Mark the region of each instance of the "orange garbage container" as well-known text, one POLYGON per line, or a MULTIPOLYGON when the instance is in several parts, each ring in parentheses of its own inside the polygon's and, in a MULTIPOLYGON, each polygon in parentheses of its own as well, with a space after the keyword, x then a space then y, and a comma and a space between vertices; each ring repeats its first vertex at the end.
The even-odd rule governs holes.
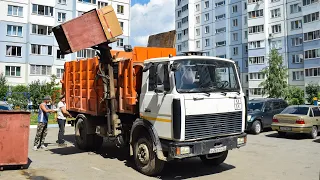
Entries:
POLYGON ((21 165, 21 167, 28 164, 28 148, 30 120, 30 112, 24 111, 0 111, 0 169, 2 170, 4 166, 15 165, 21 165))

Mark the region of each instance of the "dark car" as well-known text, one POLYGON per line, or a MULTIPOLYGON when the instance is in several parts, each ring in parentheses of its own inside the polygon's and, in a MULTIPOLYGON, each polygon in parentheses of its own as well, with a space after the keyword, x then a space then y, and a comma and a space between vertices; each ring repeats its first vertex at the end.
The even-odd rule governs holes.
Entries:
POLYGON ((10 106, 6 103, 2 101, 0 101, 0 110, 12 110, 11 106, 10 106))
POLYGON ((272 119, 275 114, 278 114, 288 106, 287 102, 282 99, 267 98, 263 98, 261 99, 257 99, 249 100, 248 105, 248 109, 247 126, 246 130, 254 134, 259 134, 265 128, 270 128, 272 123, 272 119))

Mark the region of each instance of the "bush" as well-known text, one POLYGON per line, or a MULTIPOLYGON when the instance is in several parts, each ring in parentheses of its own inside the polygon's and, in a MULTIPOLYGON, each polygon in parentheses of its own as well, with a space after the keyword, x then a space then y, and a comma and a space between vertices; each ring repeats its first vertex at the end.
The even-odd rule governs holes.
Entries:
POLYGON ((313 99, 314 97, 318 97, 318 95, 320 87, 318 84, 308 84, 308 86, 306 86, 307 101, 312 104, 313 104, 313 99))
POLYGON ((305 101, 304 96, 304 91, 300 88, 293 86, 289 86, 287 89, 286 93, 286 97, 285 98, 291 106, 292 105, 297 105, 304 104, 305 101))
POLYGON ((0 75, 0 101, 4 100, 5 96, 6 98, 6 92, 7 94, 8 90, 7 80, 4 74, 2 72, 0 75))
POLYGON ((26 109, 28 104, 28 87, 23 85, 16 85, 18 86, 13 86, 12 89, 11 96, 9 96, 8 101, 11 104, 13 104, 13 106, 19 109, 26 109))

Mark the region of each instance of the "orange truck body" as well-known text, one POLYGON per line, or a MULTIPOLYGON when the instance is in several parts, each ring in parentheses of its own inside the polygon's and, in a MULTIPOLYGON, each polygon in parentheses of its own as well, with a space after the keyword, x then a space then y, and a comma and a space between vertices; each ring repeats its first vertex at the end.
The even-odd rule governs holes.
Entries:
MULTIPOLYGON (((66 99, 66 104, 68 111, 93 115, 94 116, 104 116, 106 113, 106 104, 103 100, 104 95, 104 91, 102 78, 97 75, 99 68, 99 61, 97 56, 93 58, 85 59, 67 62, 65 63, 64 68, 65 69, 62 81, 62 92, 65 93, 66 99)), ((117 58, 123 58, 123 60, 116 62, 114 68, 114 78, 116 97, 116 109, 118 113, 135 114, 139 113, 139 107, 138 96, 141 90, 142 74, 143 64, 145 60, 153 58, 166 57, 170 55, 175 56, 176 52, 175 48, 167 48, 135 47, 132 52, 116 51, 111 51, 112 56, 118 53, 117 58)))

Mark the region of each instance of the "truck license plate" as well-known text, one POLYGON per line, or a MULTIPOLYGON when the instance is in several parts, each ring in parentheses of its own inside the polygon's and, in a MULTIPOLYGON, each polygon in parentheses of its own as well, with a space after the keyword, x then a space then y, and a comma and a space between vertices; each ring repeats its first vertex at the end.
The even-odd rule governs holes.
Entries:
POLYGON ((226 151, 227 147, 226 149, 226 146, 222 146, 222 147, 211 148, 209 151, 210 154, 215 153, 219 153, 225 151, 226 151))
POLYGON ((289 127, 280 127, 280 130, 289 131, 291 131, 293 129, 289 127))

